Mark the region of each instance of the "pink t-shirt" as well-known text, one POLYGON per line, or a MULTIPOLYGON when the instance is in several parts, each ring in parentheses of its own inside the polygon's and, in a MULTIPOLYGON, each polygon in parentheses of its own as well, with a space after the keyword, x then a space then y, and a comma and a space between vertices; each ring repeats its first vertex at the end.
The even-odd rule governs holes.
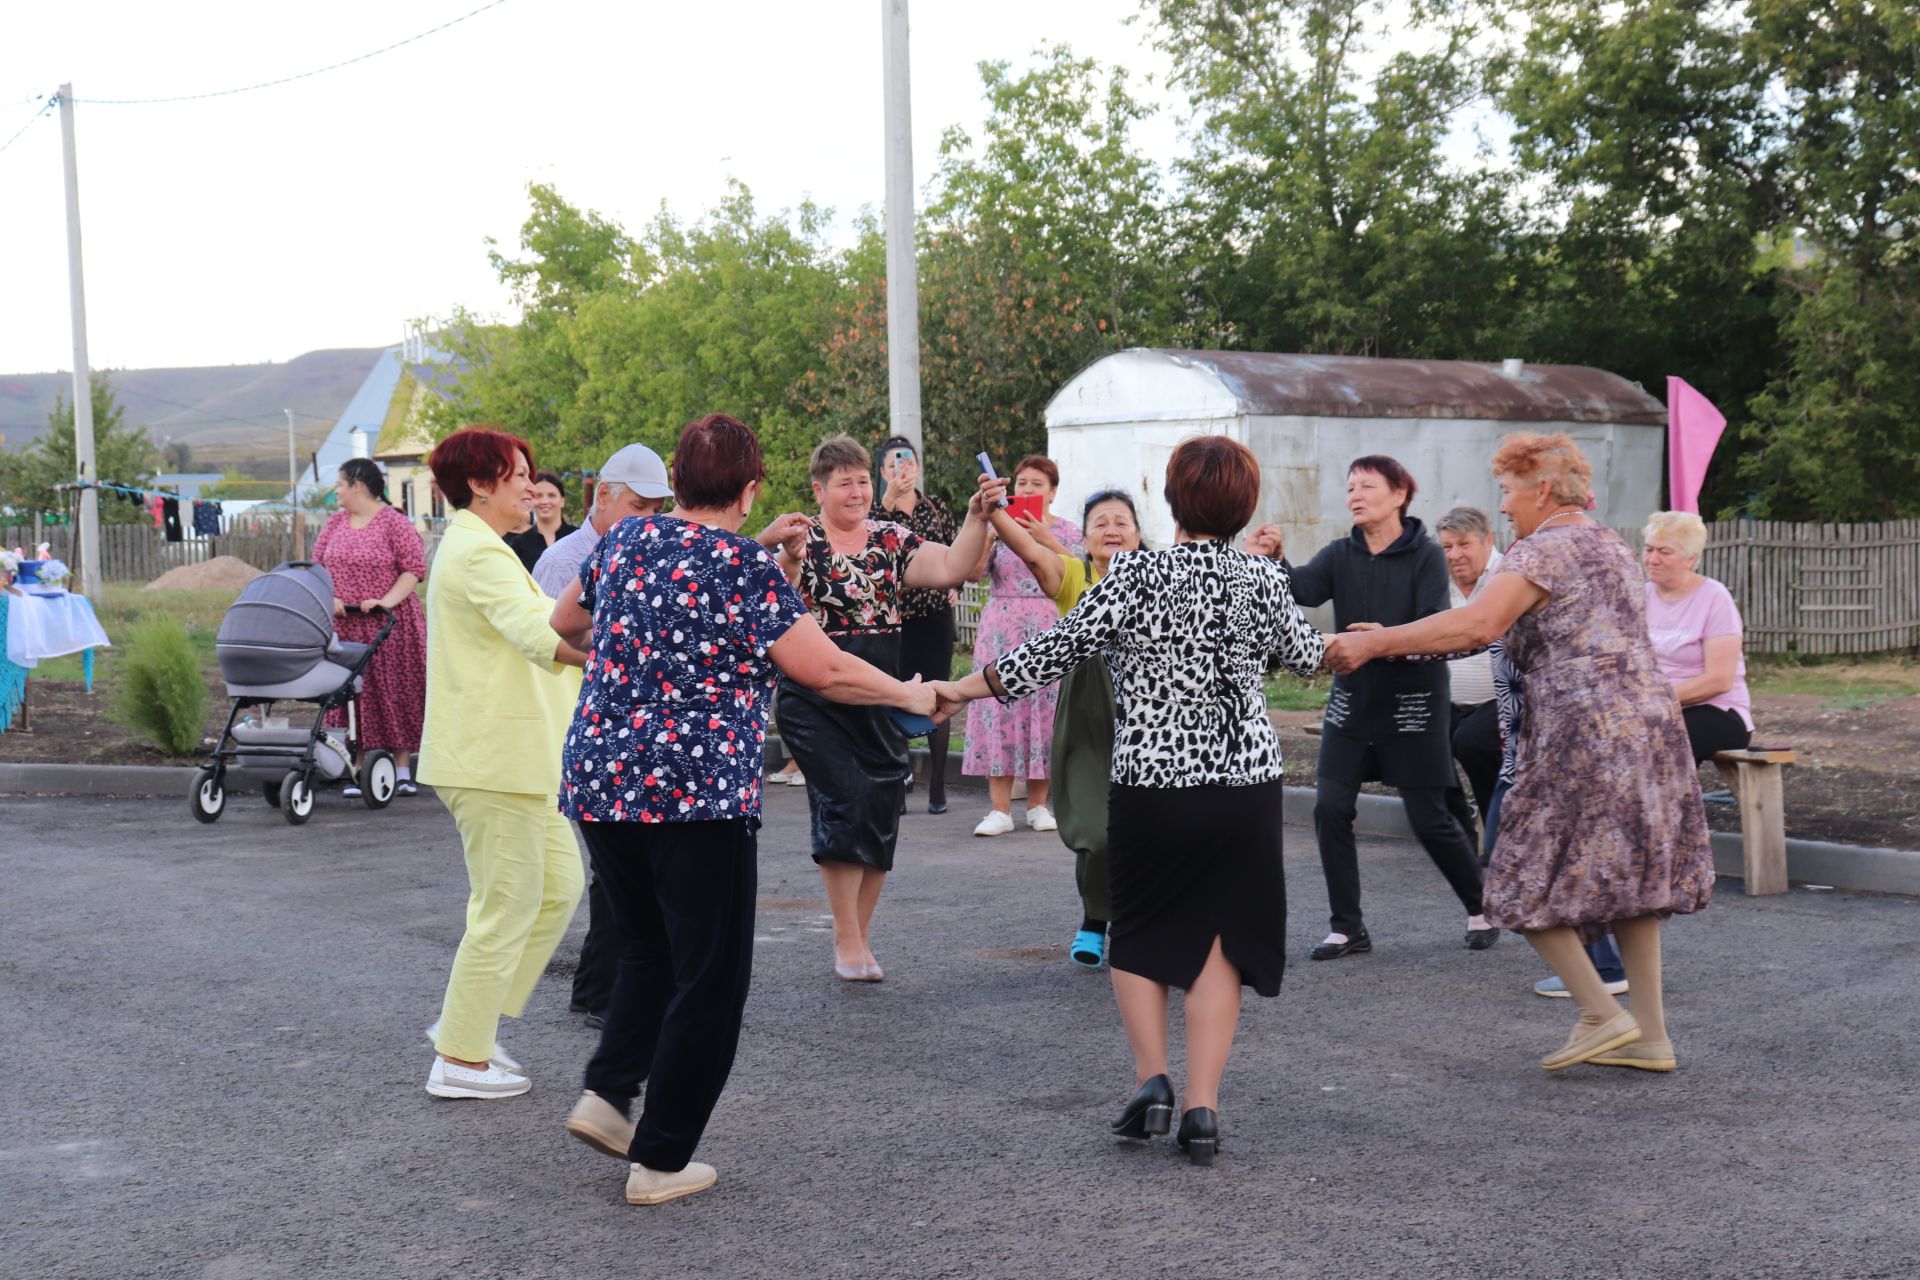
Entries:
MULTIPOLYGON (((1648 629, 1663 675, 1674 684, 1705 674, 1704 642, 1723 635, 1742 636, 1743 630, 1740 614, 1726 586, 1711 578, 1702 578, 1698 588, 1674 603, 1663 600, 1653 582, 1646 583, 1645 594, 1648 629)), ((1734 686, 1702 704, 1735 711, 1750 731, 1753 727, 1743 654, 1739 659, 1734 686)))

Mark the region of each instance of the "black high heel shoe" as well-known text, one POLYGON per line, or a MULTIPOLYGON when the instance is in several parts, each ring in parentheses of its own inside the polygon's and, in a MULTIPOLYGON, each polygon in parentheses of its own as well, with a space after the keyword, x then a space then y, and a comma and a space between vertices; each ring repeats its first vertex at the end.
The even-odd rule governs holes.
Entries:
POLYGON ((1174 1096, 1168 1077, 1161 1073, 1144 1082, 1134 1096, 1110 1124, 1110 1131, 1121 1138, 1138 1139, 1167 1134, 1171 1126, 1174 1096))
POLYGON ((1187 1153, 1192 1163, 1198 1166, 1211 1166, 1219 1147, 1218 1115, 1212 1108, 1188 1108, 1182 1114, 1177 1140, 1178 1146, 1187 1153))

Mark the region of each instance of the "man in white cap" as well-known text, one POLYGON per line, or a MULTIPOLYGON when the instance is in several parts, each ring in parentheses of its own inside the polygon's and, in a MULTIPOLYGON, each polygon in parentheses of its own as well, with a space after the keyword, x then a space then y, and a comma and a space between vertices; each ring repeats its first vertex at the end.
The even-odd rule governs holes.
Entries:
POLYGON ((600 471, 593 503, 579 528, 555 542, 543 552, 531 573, 540 587, 551 598, 557 598, 577 576, 578 569, 606 531, 628 516, 657 514, 672 494, 665 466, 658 454, 642 444, 631 444, 612 455, 600 471))
MULTIPOLYGON (((672 493, 664 463, 656 453, 642 444, 631 444, 612 455, 600 471, 593 503, 580 527, 546 548, 531 572, 543 592, 556 599, 571 586, 576 592, 579 567, 613 525, 630 516, 648 516, 658 513, 672 493)), ((585 1014, 588 1025, 598 1028, 610 997, 619 958, 625 947, 608 909, 604 893, 596 878, 589 886, 589 925, 576 970, 569 1011, 585 1014)))

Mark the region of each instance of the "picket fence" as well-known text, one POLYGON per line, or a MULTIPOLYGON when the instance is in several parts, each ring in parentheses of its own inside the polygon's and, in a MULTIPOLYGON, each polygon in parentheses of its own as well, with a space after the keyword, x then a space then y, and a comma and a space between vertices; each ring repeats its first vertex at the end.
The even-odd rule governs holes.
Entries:
MULTIPOLYGON (((100 578, 109 582, 147 582, 174 568, 201 563, 218 556, 232 556, 264 571, 288 560, 292 540, 285 526, 243 526, 233 532, 207 536, 189 534, 178 542, 168 542, 160 531, 147 524, 113 524, 101 526, 100 578)), ((44 528, 38 539, 50 544, 50 554, 71 567, 77 563, 74 532, 71 524, 44 528)), ((31 549, 36 543, 32 526, 0 526, 0 546, 31 549)), ((308 539, 317 531, 317 524, 309 524, 308 539)))

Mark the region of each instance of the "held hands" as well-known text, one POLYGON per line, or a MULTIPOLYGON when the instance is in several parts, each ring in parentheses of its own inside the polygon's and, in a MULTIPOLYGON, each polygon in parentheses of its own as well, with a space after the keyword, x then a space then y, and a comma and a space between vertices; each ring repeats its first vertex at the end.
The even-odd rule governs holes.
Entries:
POLYGON ((1283 555, 1283 535, 1278 526, 1271 524, 1264 524, 1249 534, 1243 541, 1243 550, 1250 555, 1278 559, 1283 555))
POLYGON ((1323 661, 1325 666, 1337 674, 1349 674, 1374 659, 1378 647, 1370 633, 1382 630, 1382 623, 1351 623, 1345 633, 1328 637, 1323 661))
POLYGON ((936 693, 937 685, 922 683, 920 675, 916 674, 910 680, 902 682, 907 692, 907 697, 900 705, 901 709, 915 715, 934 716, 937 708, 936 693))
POLYGON ((791 559, 799 560, 804 552, 805 542, 810 529, 809 517, 797 512, 789 512, 778 517, 759 534, 756 540, 767 550, 784 550, 791 559))
POLYGON ((950 681, 934 681, 928 687, 936 696, 937 708, 929 714, 936 724, 944 724, 967 707, 969 699, 960 693, 958 683, 950 681))

